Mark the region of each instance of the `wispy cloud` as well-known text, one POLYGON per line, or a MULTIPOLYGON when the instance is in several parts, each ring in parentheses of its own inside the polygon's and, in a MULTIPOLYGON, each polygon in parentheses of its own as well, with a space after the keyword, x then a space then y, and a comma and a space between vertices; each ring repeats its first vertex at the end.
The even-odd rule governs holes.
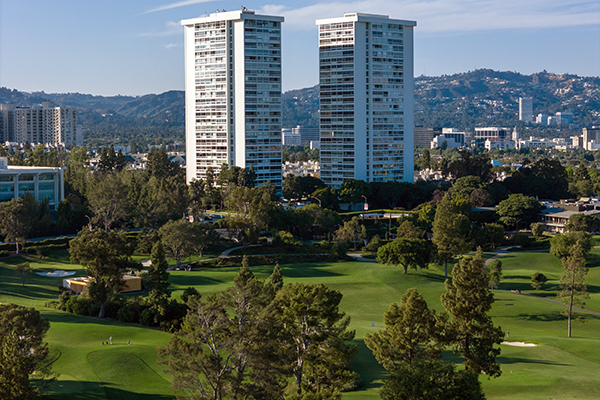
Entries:
POLYGON ((258 12, 267 14, 282 15, 286 17, 285 28, 299 30, 314 29, 316 19, 339 17, 348 12, 362 12, 388 15, 396 19, 416 20, 418 24, 417 28, 419 32, 450 32, 529 28, 546 28, 588 25, 596 25, 600 19, 600 2, 593 0, 427 0, 404 0, 400 1, 378 0, 358 0, 347 2, 319 3, 308 6, 296 8, 278 4, 264 5, 258 12))
POLYGON ((168 51, 169 50, 176 47, 180 47, 182 45, 174 43, 169 43, 171 44, 163 45, 164 49, 165 47, 168 51))
POLYGON ((157 7, 153 9, 146 11, 143 14, 167 10, 191 5, 209 2, 214 0, 183 0, 185 1, 181 1, 172 3, 162 6, 157 7))
POLYGON ((164 37, 178 35, 183 35, 183 28, 179 22, 171 21, 166 21, 166 27, 163 31, 155 32, 148 32, 139 34, 138 36, 143 37, 164 37))

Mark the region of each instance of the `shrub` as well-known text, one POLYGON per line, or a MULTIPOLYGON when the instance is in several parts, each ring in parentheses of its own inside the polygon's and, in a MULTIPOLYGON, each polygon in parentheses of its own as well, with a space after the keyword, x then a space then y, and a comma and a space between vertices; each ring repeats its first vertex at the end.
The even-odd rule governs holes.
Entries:
POLYGON ((348 246, 345 242, 339 242, 339 241, 334 243, 330 250, 329 255, 328 257, 330 261, 344 260, 347 256, 348 246))
POLYGON ((187 287, 183 292, 181 296, 181 299, 184 304, 187 304, 188 301, 190 296, 195 296, 199 298, 200 298, 200 294, 196 288, 192 287, 187 287))
POLYGON ((536 290, 540 290, 545 283, 546 283, 548 279, 543 273, 537 272, 532 275, 531 280, 532 281, 531 286, 536 290))
POLYGON ((155 326, 158 324, 156 321, 159 316, 158 311, 153 308, 147 308, 142 311, 142 312, 139 320, 142 325, 149 326, 155 326))
POLYGON ((541 223, 533 223, 531 226, 531 228, 533 236, 538 237, 542 236, 544 231, 544 225, 541 223))
POLYGON ((59 301, 55 300, 52 300, 47 302, 43 305, 47 308, 57 309, 61 309, 61 306, 59 301))
POLYGON ((10 251, 6 250, 0 250, 0 257, 8 257, 10 255, 10 251))

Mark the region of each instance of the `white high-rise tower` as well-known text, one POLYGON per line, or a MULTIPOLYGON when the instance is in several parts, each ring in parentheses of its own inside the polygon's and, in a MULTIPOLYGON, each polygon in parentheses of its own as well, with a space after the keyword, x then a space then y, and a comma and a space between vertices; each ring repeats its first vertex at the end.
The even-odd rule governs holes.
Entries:
POLYGON ((339 187, 346 179, 359 179, 369 182, 398 180, 412 182, 414 171, 414 89, 413 66, 413 29, 417 22, 391 19, 387 16, 358 13, 347 13, 341 18, 323 19, 316 22, 319 26, 321 179, 330 186, 339 187))
POLYGON ((253 167, 259 185, 271 181, 280 188, 282 179, 281 170, 281 24, 283 17, 259 15, 244 8, 237 11, 212 13, 208 16, 181 21, 185 32, 185 108, 187 181, 197 178, 204 178, 209 166, 217 173, 223 163, 246 168, 253 167))
POLYGON ((519 97, 519 120, 529 123, 533 123, 533 99, 529 97, 519 97))

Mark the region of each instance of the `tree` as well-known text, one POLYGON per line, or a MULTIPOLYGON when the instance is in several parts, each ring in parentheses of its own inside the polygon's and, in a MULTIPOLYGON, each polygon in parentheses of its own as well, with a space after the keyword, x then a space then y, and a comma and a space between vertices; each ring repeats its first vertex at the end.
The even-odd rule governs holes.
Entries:
POLYGON ((108 173, 102 174, 93 174, 88 179, 86 194, 89 201, 90 209, 94 215, 93 222, 100 225, 107 231, 116 223, 127 218, 127 190, 121 179, 120 175, 108 173))
POLYGON ((446 194, 438 204, 437 206, 432 228, 433 232, 433 236, 432 240, 437 248, 437 259, 445 265, 445 277, 448 278, 448 270, 447 265, 449 261, 458 255, 467 251, 470 245, 467 239, 470 228, 470 222, 467 215, 470 210, 470 206, 469 202, 462 198, 452 198, 450 194, 446 194))
POLYGON ((32 272, 32 268, 28 262, 24 262, 26 263, 21 263, 16 265, 15 270, 16 274, 21 278, 22 284, 24 287, 27 282, 27 279, 28 275, 32 272))
POLYGON ((259 233, 263 230, 268 230, 273 212, 278 206, 274 200, 275 196, 275 187, 272 185, 262 185, 256 188, 238 187, 232 189, 225 200, 225 204, 228 209, 234 212, 232 216, 226 219, 225 222, 230 234, 238 237, 245 243, 251 241, 258 240, 259 233))
POLYGON ((23 199, 22 197, 18 199, 12 199, 8 202, 0 204, 0 235, 5 236, 7 241, 14 241, 16 245, 16 253, 19 254, 20 246, 20 242, 25 240, 30 230, 30 226, 28 224, 28 215, 27 217, 23 199))
POLYGON ((148 285, 150 290, 157 290, 163 293, 167 293, 167 288, 169 285, 169 273, 167 272, 168 264, 166 260, 164 248, 161 242, 157 241, 152 248, 151 257, 151 264, 148 275, 149 280, 148 285))
POLYGON ((532 223, 531 226, 532 235, 536 237, 540 237, 543 236, 544 228, 544 224, 540 223, 532 223))
POLYGON ((355 179, 346 179, 342 184, 339 190, 340 197, 342 198, 342 201, 355 203, 359 202, 364 201, 363 196, 369 197, 370 191, 369 185, 365 182, 361 180, 355 179))
POLYGON ((537 272, 532 275, 531 280, 532 281, 531 286, 536 290, 540 290, 544 284, 548 281, 548 279, 544 274, 540 272, 537 272))
POLYGON ((482 228, 481 233, 481 238, 484 245, 495 249, 502 244, 505 235, 505 231, 503 226, 499 224, 495 223, 485 223, 482 228))
POLYGON ((189 256, 197 254, 201 256, 205 248, 212 244, 216 239, 216 235, 211 225, 206 223, 191 223, 185 220, 179 220, 168 222, 160 228, 158 232, 165 250, 168 255, 176 261, 178 268, 181 264, 181 261, 189 256))
MULTIPOLYGON (((356 346, 345 344, 354 338, 355 332, 346 330, 351 319, 338 309, 343 295, 320 284, 312 284, 292 283, 286 285, 277 295, 274 302, 279 320, 282 324, 281 345, 286 364, 290 366, 294 381, 294 389, 298 396, 308 393, 317 394, 329 391, 338 392, 354 385, 357 375, 347 369, 350 356, 356 352, 356 346)), ((330 394, 330 397, 314 397, 320 399, 337 398, 330 394)))
POLYGON ((363 249, 363 251, 365 250, 372 253, 376 253, 381 246, 383 245, 379 236, 375 235, 368 243, 363 249))
POLYGON ((395 265, 393 266, 401 265, 404 269, 404 274, 407 274, 409 268, 417 269, 419 268, 426 269, 431 260, 432 247, 431 242, 425 239, 411 239, 399 238, 379 248, 377 252, 377 261, 382 264, 395 265))
POLYGON ((489 376, 496 377, 501 375, 500 367, 495 359, 500 353, 500 348, 494 348, 494 344, 500 344, 503 340, 503 333, 500 327, 495 327, 487 313, 491 308, 495 298, 489 287, 489 276, 485 272, 480 250, 475 257, 463 257, 453 269, 452 274, 452 279, 447 279, 445 283, 447 292, 441 296, 442 304, 449 314, 451 319, 446 323, 447 340, 453 345, 455 353, 464 357, 465 369, 478 374, 482 372, 489 376))
POLYGON ((334 240, 339 241, 352 241, 354 245, 354 249, 356 250, 357 243, 361 240, 366 239, 367 235, 365 226, 361 224, 357 217, 352 217, 352 219, 343 223, 345 224, 337 230, 334 235, 334 240))
POLYGON ((173 387, 176 391, 185 392, 192 399, 213 399, 282 398, 282 391, 286 383, 283 377, 285 369, 279 356, 280 348, 273 336, 281 333, 281 326, 266 307, 271 298, 265 292, 263 282, 257 280, 249 269, 246 259, 242 265, 232 287, 219 295, 212 296, 204 302, 197 296, 193 296, 188 299, 189 312, 186 317, 181 331, 171 339, 170 343, 158 350, 161 364, 166 364, 169 371, 174 375, 173 387))
POLYGON ((94 281, 88 286, 90 298, 100 304, 99 318, 105 318, 105 305, 109 294, 118 292, 124 283, 123 278, 124 273, 133 269, 139 269, 139 264, 133 261, 131 256, 135 248, 128 242, 124 232, 117 233, 113 231, 107 232, 97 228, 91 230, 84 228, 79 232, 77 237, 71 240, 69 250, 72 263, 78 263, 85 267, 87 273, 94 281))
POLYGON ((586 214, 581 213, 577 213, 570 216, 567 223, 564 227, 570 232, 582 231, 590 233, 598 231, 600 228, 600 219, 594 216, 586 214))
POLYGON ((454 179, 458 179, 467 176, 475 176, 480 178, 484 182, 488 182, 492 179, 491 166, 489 155, 485 153, 477 154, 474 155, 467 150, 459 150, 460 158, 452 161, 448 167, 449 171, 454 179))
POLYGON ((490 288, 494 289, 498 287, 502 273, 502 263, 499 259, 495 259, 489 264, 488 268, 489 282, 490 288))
POLYGON ((563 273, 560 279, 561 292, 556 296, 564 301, 565 309, 562 314, 568 317, 568 337, 571 337, 571 329, 574 306, 583 307, 586 303, 582 300, 589 298, 587 291, 587 285, 585 281, 588 270, 585 266, 587 256, 592 247, 589 235, 583 232, 575 232, 563 235, 559 234, 552 239, 550 252, 562 261, 563 269, 563 273))
POLYGON ((381 398, 385 400, 454 400, 458 399, 481 400, 485 399, 477 374, 467 370, 457 371, 454 363, 438 360, 417 360, 412 363, 403 363, 386 378, 381 393, 381 398))
POLYGON ((518 229, 520 222, 530 222, 535 219, 540 210, 539 202, 535 198, 516 193, 518 194, 512 194, 505 200, 501 201, 496 208, 496 213, 500 216, 499 221, 508 227, 516 227, 518 229))
POLYGON ((40 313, 33 308, 10 304, 0 304, 0 398, 7 400, 26 400, 38 398, 41 383, 48 383, 56 378, 51 369, 53 361, 50 355, 48 345, 44 342, 44 338, 50 326, 48 320, 41 317, 40 313))
POLYGON ((168 371, 174 375, 172 386, 174 391, 186 393, 185 398, 193 400, 218 399, 225 399, 230 392, 228 384, 231 379, 234 359, 231 355, 228 346, 230 336, 227 312, 218 296, 212 296, 206 302, 194 297, 188 301, 190 309, 184 321, 181 331, 171 338, 169 344, 158 349, 159 363, 165 365, 168 371))
POLYGON ((435 312, 429 309, 426 302, 415 288, 410 288, 401 298, 400 307, 394 302, 384 315, 385 328, 372 335, 366 334, 365 343, 375 356, 379 363, 383 365, 388 371, 392 371, 403 362, 410 363, 418 359, 424 359, 431 360, 441 358, 441 349, 439 343, 436 339, 436 323, 435 312))
POLYGON ((415 226, 412 220, 406 218, 400 225, 397 230, 398 237, 409 239, 420 239, 424 237, 425 231, 419 227, 415 226))

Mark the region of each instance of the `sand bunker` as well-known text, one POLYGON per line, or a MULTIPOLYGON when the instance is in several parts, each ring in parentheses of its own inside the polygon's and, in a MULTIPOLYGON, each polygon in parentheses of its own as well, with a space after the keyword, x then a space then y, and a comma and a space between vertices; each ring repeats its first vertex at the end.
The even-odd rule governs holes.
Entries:
POLYGON ((54 277, 64 277, 73 275, 77 272, 75 271, 70 271, 56 270, 52 272, 37 272, 35 273, 41 276, 54 277))
POLYGON ((508 342, 504 341, 500 344, 506 345, 520 347, 536 347, 537 345, 532 343, 518 342, 508 342))

